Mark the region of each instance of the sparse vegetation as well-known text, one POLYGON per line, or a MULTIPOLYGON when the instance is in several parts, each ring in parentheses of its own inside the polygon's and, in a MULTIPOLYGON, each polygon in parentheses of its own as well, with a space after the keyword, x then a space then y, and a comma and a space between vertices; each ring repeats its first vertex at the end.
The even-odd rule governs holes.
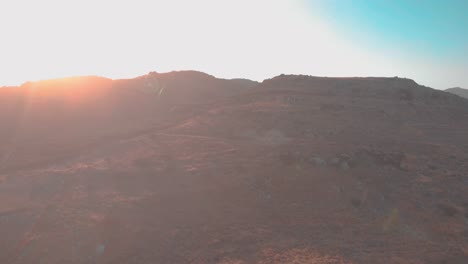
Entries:
MULTIPOLYGON (((468 130, 467 103, 452 101, 453 95, 441 92, 433 99, 433 90, 406 79, 380 78, 326 78, 286 75, 258 83, 241 80, 225 80, 197 72, 154 73, 130 80, 75 79, 72 86, 81 97, 71 97, 67 90, 52 86, 30 94, 27 86, 0 92, 0 108, 9 110, 0 112, 0 144, 15 152, 0 169, 0 245, 0 263, 35 263, 39 258, 45 263, 65 262, 78 263, 102 262, 107 263, 311 263, 426 263, 428 259, 450 259, 451 255, 464 256, 457 242, 466 240, 465 228, 468 218, 466 183, 466 134, 468 130), (150 78, 165 86, 163 95, 141 92, 150 78), (72 98, 76 104, 51 104, 72 98), (21 116, 21 124, 15 122, 21 116)), ((46 82, 33 85, 54 84, 58 82, 46 82)))

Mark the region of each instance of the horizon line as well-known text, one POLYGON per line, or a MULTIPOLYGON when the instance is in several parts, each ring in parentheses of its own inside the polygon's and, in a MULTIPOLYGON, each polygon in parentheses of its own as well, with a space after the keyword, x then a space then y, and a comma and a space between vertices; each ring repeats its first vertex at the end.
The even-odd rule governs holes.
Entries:
MULTIPOLYGON (((101 78, 110 80, 114 81, 123 80, 130 80, 138 78, 149 75, 153 73, 158 74, 164 74, 179 73, 190 72, 204 74, 220 80, 237 80, 241 79, 259 83, 275 78, 282 76, 300 76, 320 78, 340 79, 359 78, 377 78, 394 79, 394 78, 414 81, 416 84, 421 85, 417 81, 411 78, 396 76, 321 76, 299 73, 283 73, 261 80, 257 80, 243 77, 227 78, 218 77, 209 73, 199 70, 188 69, 186 70, 174 70, 165 72, 151 71, 147 72, 146 74, 134 76, 133 77, 113 78, 101 75, 90 74, 63 76, 65 77, 57 77, 41 79, 32 80, 28 80, 16 85, 1 85, 0 83, 0 88, 9 88, 20 87, 25 85, 29 83, 33 83, 49 81, 69 79, 82 78, 101 78)), ((459 87, 448 87, 444 89, 440 89, 427 86, 427 87, 439 90, 442 90, 454 88, 465 88, 459 87)))

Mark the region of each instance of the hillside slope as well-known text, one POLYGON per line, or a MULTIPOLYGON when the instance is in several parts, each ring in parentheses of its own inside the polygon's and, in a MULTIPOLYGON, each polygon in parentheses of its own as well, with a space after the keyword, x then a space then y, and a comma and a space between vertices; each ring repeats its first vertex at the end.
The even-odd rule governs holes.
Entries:
POLYGON ((0 130, 0 153, 4 153, 3 163, 0 154, 0 168, 18 168, 47 162, 48 160, 76 155, 80 149, 87 149, 90 145, 100 144, 104 141, 148 129, 166 126, 182 118, 189 117, 196 105, 218 100, 245 90, 249 85, 243 85, 234 80, 223 80, 203 73, 192 71, 184 71, 161 74, 153 73, 133 79, 123 80, 114 80, 98 77, 77 77, 26 83, 20 87, 4 88, 0 90, 0 119, 2 123, 0 130), (8 157, 15 155, 14 160, 8 157), (186 108, 190 108, 187 113, 186 108))
POLYGON ((463 97, 468 99, 468 90, 466 89, 461 88, 457 87, 453 88, 451 88, 444 90, 447 92, 463 97))
POLYGON ((166 74, 152 73, 135 79, 123 80, 92 79, 99 85, 79 84, 80 97, 70 90, 48 92, 54 85, 45 84, 43 93, 23 88, 0 92, 1 102, 12 102, 0 119, 11 125, 0 128, 6 147, 0 150, 3 158, 0 170, 0 263, 34 263, 39 259, 45 263, 466 263, 468 259, 468 141, 468 102, 460 97, 418 85, 413 80, 393 78, 329 78, 293 75, 282 75, 257 84, 242 80, 222 80, 199 72, 175 72, 166 74))

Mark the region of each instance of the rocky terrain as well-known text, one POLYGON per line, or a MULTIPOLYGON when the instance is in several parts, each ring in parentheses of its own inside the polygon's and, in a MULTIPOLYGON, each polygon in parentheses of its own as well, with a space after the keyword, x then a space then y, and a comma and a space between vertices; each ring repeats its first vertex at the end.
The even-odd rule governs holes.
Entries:
POLYGON ((98 77, 83 77, 27 83, 20 87, 0 88, 0 263, 353 263, 468 263, 468 100, 452 94, 422 86, 411 80, 398 78, 330 78, 295 75, 281 75, 259 83, 242 79, 224 80, 199 72, 151 73, 134 79, 114 80, 98 77))
POLYGON ((468 99, 468 91, 467 89, 459 88, 461 87, 456 87, 454 88, 450 88, 445 90, 445 91, 468 99))

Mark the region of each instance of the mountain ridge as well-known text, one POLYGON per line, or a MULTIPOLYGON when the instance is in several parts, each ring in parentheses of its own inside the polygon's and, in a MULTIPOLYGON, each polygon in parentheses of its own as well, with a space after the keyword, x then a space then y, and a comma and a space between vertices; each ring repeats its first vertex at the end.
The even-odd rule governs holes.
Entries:
MULTIPOLYGON (((407 94, 409 89, 417 89, 421 90, 427 87, 425 97, 430 97, 437 98, 444 97, 444 94, 435 89, 417 84, 414 80, 406 78, 392 77, 325 77, 297 74, 282 74, 264 80, 259 82, 243 78, 223 79, 200 71, 190 70, 184 70, 182 71, 172 71, 164 73, 150 72, 148 74, 132 78, 118 79, 110 79, 105 77, 95 76, 79 76, 26 82, 19 86, 6 86, 1 88, 23 88, 56 84, 61 84, 65 86, 69 83, 79 87, 79 82, 94 81, 112 81, 114 86, 119 86, 119 83, 147 80, 146 86, 151 79, 156 79, 160 78, 165 80, 178 79, 189 79, 192 81, 205 82, 228 81, 244 87, 253 88, 279 86, 285 82, 287 86, 291 81, 293 87, 304 86, 301 88, 313 88, 314 85, 320 85, 322 89, 336 90, 341 88, 338 86, 346 86, 356 94, 369 91, 356 91, 361 89, 350 87, 364 84, 368 86, 374 85, 373 89, 386 89, 388 90, 402 88, 408 91, 400 91, 407 94)), ((452 91, 462 91, 462 88, 452 88, 445 91, 457 94, 452 91)))
POLYGON ((422 86, 411 80, 388 78, 329 78, 295 75, 281 75, 259 83, 242 80, 225 80, 201 72, 150 73, 133 79, 112 80, 90 77, 28 84, 22 88, 0 89, 0 242, 0 263, 35 263, 39 259, 46 263, 88 263, 92 260, 106 263, 356 263, 467 263, 468 179, 468 145, 466 139, 468 128, 468 101, 456 95, 422 86))
POLYGON ((468 89, 463 88, 459 87, 453 87, 455 88, 450 88, 445 90, 445 91, 456 95, 464 98, 468 99, 468 89))

